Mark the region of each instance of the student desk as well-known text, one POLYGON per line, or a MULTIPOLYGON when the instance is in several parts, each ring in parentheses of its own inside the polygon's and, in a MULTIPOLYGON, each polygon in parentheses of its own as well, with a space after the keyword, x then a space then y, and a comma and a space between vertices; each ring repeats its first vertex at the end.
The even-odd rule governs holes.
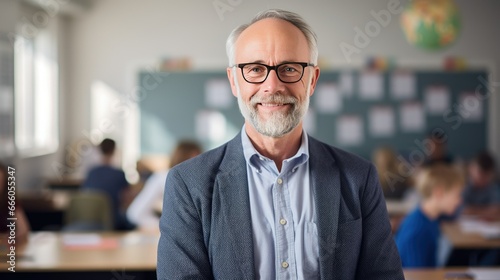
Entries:
MULTIPOLYGON (((143 279, 154 279, 155 275, 157 248, 159 233, 132 231, 134 232, 111 232, 87 234, 75 233, 47 232, 39 232, 31 234, 29 241, 25 248, 17 251, 16 274, 21 279, 104 279, 108 280, 119 277, 119 275, 126 274, 136 280, 143 279)), ((3 258, 0 267, 1 273, 7 272, 7 264, 3 258)), ((7 255, 2 252, 2 256, 7 255)))
MULTIPOLYGON (((467 272, 468 268, 459 268, 457 269, 405 269, 404 271, 405 279, 408 280, 463 280, 470 279, 472 278, 467 278, 453 277, 453 275, 447 273, 460 273, 467 272)), ((495 279, 500 279, 500 267, 495 268, 489 268, 485 269, 483 268, 478 268, 474 270, 485 272, 488 271, 488 273, 498 274, 498 278, 495 279)))
MULTIPOLYGON (((470 209, 466 209, 459 219, 452 222, 442 222, 441 229, 443 235, 448 241, 452 249, 449 254, 446 264, 450 266, 464 266, 495 265, 500 265, 498 257, 495 251, 500 252, 500 235, 498 235, 496 227, 500 218, 496 209, 492 208, 471 212, 470 209), (484 237, 481 233, 477 232, 480 228, 483 233, 491 234, 493 237, 484 237), (492 224, 483 221, 485 220, 492 221, 497 221, 492 224)), ((497 278, 500 280, 500 276, 497 278)))
POLYGON ((73 192, 67 191, 49 191, 20 193, 18 199, 25 212, 30 224, 32 231, 49 230, 59 230, 63 225, 64 212, 65 212, 69 204, 73 192))
POLYGON ((446 236, 451 243, 454 249, 500 249, 500 238, 489 239, 484 237, 478 233, 469 233, 463 232, 460 226, 457 222, 453 222, 449 223, 443 223, 441 226, 442 234, 446 236))

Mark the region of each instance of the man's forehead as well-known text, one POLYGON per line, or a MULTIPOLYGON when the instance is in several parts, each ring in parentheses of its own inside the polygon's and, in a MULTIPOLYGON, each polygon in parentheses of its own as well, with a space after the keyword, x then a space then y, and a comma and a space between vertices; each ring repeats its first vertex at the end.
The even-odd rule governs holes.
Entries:
POLYGON ((273 18, 267 18, 258 21, 252 24, 245 29, 239 36, 238 40, 242 39, 257 38, 264 38, 268 36, 276 36, 285 37, 291 39, 306 39, 304 34, 296 26, 289 22, 281 19, 273 18))
POLYGON ((296 27, 292 24, 286 21, 278 19, 263 19, 251 25, 241 33, 236 42, 236 56, 239 57, 243 56, 250 61, 267 60, 270 55, 282 61, 296 61, 298 55, 308 57, 308 45, 305 35, 296 27))

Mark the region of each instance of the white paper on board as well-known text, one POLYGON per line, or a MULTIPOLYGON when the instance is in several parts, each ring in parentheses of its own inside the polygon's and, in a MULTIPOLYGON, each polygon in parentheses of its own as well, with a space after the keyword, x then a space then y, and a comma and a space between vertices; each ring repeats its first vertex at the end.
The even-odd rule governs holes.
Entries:
POLYGON ((483 120, 484 111, 482 99, 479 98, 472 92, 469 93, 462 93, 459 98, 459 103, 458 110, 460 115, 464 121, 471 122, 479 122, 483 120))
POLYGON ((325 83, 318 85, 315 95, 316 107, 317 111, 323 113, 336 113, 342 110, 342 96, 338 90, 336 85, 333 83, 325 83))
POLYGON ((383 98, 383 77, 381 73, 377 72, 365 72, 360 74, 359 81, 360 91, 359 89, 360 94, 360 98, 366 100, 379 100, 383 98))
POLYGON ((390 80, 391 94, 393 98, 399 100, 403 100, 414 99, 416 96, 416 78, 414 74, 409 72, 395 72, 391 75, 390 80))
POLYGON ((339 90, 344 96, 348 97, 352 96, 352 95, 354 91, 354 81, 353 76, 351 72, 343 72, 340 74, 339 83, 339 90))
POLYGON ((425 115, 423 107, 421 103, 417 102, 409 102, 401 105, 400 110, 400 120, 401 130, 404 132, 423 132, 426 127, 425 115))
POLYGON ((450 93, 448 87, 444 86, 431 86, 426 89, 424 98, 425 98, 426 109, 429 114, 436 115, 441 115, 449 109, 450 105, 450 93))
POLYGON ((229 82, 225 79, 210 79, 205 84, 205 103, 209 108, 222 109, 226 109, 231 107, 233 103, 234 96, 232 94, 229 82))
POLYGON ((202 110, 197 113, 196 118, 196 133, 199 138, 204 140, 208 140, 214 142, 221 141, 225 139, 227 131, 226 119, 224 115, 218 111, 206 110, 202 110))
POLYGON ((363 124, 362 117, 355 115, 345 115, 347 116, 342 116, 337 119, 336 136, 337 140, 340 145, 349 146, 354 146, 361 145, 364 141, 363 124))
POLYGON ((393 108, 389 106, 376 106, 371 108, 369 112, 369 128, 370 134, 374 137, 392 137, 395 133, 395 116, 393 108))
POLYGON ((305 116, 303 124, 304 128, 304 129, 308 134, 312 135, 316 134, 316 114, 314 110, 310 108, 309 108, 305 116))

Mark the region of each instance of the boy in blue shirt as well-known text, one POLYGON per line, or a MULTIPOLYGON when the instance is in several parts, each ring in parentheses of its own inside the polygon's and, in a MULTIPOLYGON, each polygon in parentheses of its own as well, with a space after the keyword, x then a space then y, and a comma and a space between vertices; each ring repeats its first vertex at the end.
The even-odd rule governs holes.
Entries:
POLYGON ((435 267, 437 264, 437 255, 438 241, 440 237, 440 232, 439 217, 443 215, 452 215, 461 203, 462 197, 461 195, 464 184, 464 178, 463 173, 451 166, 442 164, 436 164, 423 171, 417 179, 417 187, 422 196, 422 200, 419 206, 404 219, 397 233, 395 238, 402 262, 404 268, 429 267, 435 267))

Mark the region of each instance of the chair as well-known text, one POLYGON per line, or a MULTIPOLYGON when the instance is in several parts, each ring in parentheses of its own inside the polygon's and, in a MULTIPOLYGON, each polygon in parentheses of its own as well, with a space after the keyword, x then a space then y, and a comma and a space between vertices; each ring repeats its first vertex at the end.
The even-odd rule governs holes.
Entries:
POLYGON ((64 216, 65 226, 63 227, 63 231, 108 231, 113 229, 113 217, 110 200, 106 194, 96 191, 85 190, 77 193, 72 197, 64 216))

